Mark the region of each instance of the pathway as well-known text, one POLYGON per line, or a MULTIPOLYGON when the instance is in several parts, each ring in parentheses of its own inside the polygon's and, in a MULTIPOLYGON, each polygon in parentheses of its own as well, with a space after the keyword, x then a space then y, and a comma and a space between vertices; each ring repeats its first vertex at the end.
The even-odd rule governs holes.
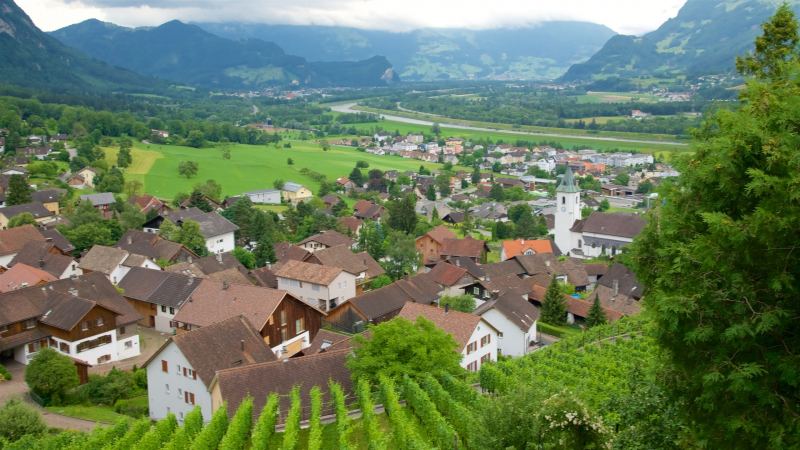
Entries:
MULTIPOLYGON (((549 137, 586 140, 625 143, 657 145, 664 145, 687 146, 689 144, 680 142, 622 138, 599 136, 589 136, 544 132, 534 132, 510 130, 494 128, 479 127, 449 122, 447 120, 457 120, 441 116, 435 116, 443 119, 436 122, 442 127, 475 131, 494 132, 519 135, 549 137)), ((432 121, 379 113, 385 120, 418 125, 432 126, 435 123, 432 121)), ((354 113, 363 112, 354 108, 358 103, 353 102, 349 103, 329 105, 334 112, 346 113, 354 113)), ((426 114, 408 110, 403 111, 412 112, 419 114, 426 114)))

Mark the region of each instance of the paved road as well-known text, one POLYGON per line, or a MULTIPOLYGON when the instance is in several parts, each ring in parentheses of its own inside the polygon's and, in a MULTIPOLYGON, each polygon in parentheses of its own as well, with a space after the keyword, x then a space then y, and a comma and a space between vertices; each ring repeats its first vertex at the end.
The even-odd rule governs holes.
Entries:
MULTIPOLYGON (((493 128, 478 127, 449 122, 447 120, 455 120, 440 116, 436 116, 443 119, 436 121, 442 127, 476 131, 497 132, 520 135, 576 139, 611 142, 626 143, 658 145, 662 144, 680 146, 688 146, 688 144, 679 142, 669 141, 646 140, 622 138, 599 136, 586 136, 554 133, 542 132, 533 132, 508 130, 493 128)), ((419 125, 432 126, 434 122, 432 121, 385 114, 379 114, 386 120, 419 125)), ((358 103, 353 102, 341 104, 331 105, 331 110, 342 113, 351 113, 364 112, 353 109, 358 103)))

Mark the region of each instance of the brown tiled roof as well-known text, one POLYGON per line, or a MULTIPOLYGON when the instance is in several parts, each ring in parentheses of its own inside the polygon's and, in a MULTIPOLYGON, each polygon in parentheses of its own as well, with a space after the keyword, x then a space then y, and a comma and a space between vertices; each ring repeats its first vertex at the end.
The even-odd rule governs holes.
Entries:
POLYGON ((370 255, 366 252, 357 253, 357 256, 360 257, 367 268, 367 278, 374 278, 384 274, 386 272, 381 265, 370 255))
POLYGON ((233 284, 256 285, 248 276, 244 274, 236 268, 231 268, 225 270, 213 273, 207 276, 209 279, 222 282, 227 282, 233 284))
POLYGON ((245 275, 248 271, 230 251, 219 254, 215 254, 195 259, 189 261, 168 266, 165 270, 178 273, 183 273, 188 275, 200 277, 209 276, 215 273, 231 269, 235 269, 245 275))
POLYGON ((584 264, 587 275, 594 276, 603 276, 608 270, 608 265, 604 264, 584 264))
POLYGON ((458 344, 460 352, 468 343, 470 338, 481 320, 481 317, 476 315, 453 310, 445 311, 445 309, 430 305, 408 302, 403 307, 397 317, 402 317, 413 322, 419 317, 423 317, 432 322, 439 328, 451 335, 458 344))
POLYGON ((295 260, 302 261, 311 254, 309 252, 301 247, 294 245, 288 242, 281 242, 274 245, 276 260, 283 262, 289 260, 295 260))
MULTIPOLYGON (((318 385, 323 394, 323 415, 330 414, 332 402, 328 393, 330 380, 340 384, 346 396, 350 397, 353 391, 350 373, 345 364, 351 349, 341 349, 311 355, 223 370, 217 372, 216 380, 223 398, 227 403, 229 414, 233 414, 245 397, 250 396, 254 399, 254 416, 261 411, 268 395, 273 392, 279 394, 280 402, 280 417, 285 417, 290 405, 289 393, 294 386, 299 386, 302 405, 310 405, 310 389, 318 385)), ((310 409, 304 406, 302 418, 309 418, 310 409)))
POLYGON ((268 267, 264 267, 256 269, 250 271, 250 276, 256 280, 257 284, 261 286, 270 288, 277 289, 277 279, 272 269, 268 267))
POLYGON ((597 284, 613 289, 615 280, 618 285, 618 292, 630 297, 638 299, 642 297, 644 293, 644 288, 639 282, 634 273, 624 265, 614 262, 597 284))
POLYGON ((121 249, 99 245, 95 245, 82 257, 79 266, 82 269, 94 272, 99 272, 108 275, 120 265, 129 256, 129 252, 121 249))
POLYGON ((48 217, 54 215, 51 211, 44 207, 44 205, 40 202, 30 202, 32 203, 27 203, 0 208, 0 214, 4 215, 6 218, 10 219, 15 216, 24 213, 31 213, 36 220, 44 217, 48 217))
POLYGON ((203 279, 199 285, 192 293, 175 316, 176 321, 202 327, 210 325, 235 316, 242 315, 252 323, 257 329, 261 330, 269 317, 288 294, 284 291, 255 286, 228 284, 207 279, 203 279))
MULTIPOLYGON (((588 315, 593 303, 593 297, 592 297, 592 302, 580 299, 577 299, 570 296, 565 296, 567 311, 577 317, 584 318, 588 317, 588 315)), ((608 321, 611 322, 615 321, 621 318, 623 314, 605 307, 601 304, 603 310, 608 321)))
POLYGON ((456 234, 452 230, 442 225, 440 225, 427 232, 426 235, 438 243, 443 244, 446 239, 453 239, 457 238, 456 234))
POLYGON ((332 247, 342 245, 353 246, 353 241, 349 237, 333 230, 327 230, 307 238, 300 242, 300 245, 310 242, 317 242, 328 247, 332 247))
POLYGON ((0 230, 0 255, 7 255, 16 253, 23 248, 25 244, 31 241, 44 241, 47 239, 32 225, 25 225, 23 226, 17 227, 5 230, 0 230))
POLYGON ((306 262, 316 263, 316 259, 321 264, 325 266, 336 267, 343 269, 349 273, 357 276, 367 271, 367 267, 363 259, 359 257, 346 245, 338 245, 340 246, 330 247, 314 252, 307 257, 306 262))
POLYGON ((168 261, 172 261, 180 255, 182 251, 189 255, 196 257, 196 255, 183 245, 165 239, 155 233, 149 233, 138 230, 129 230, 120 239, 115 246, 133 253, 143 255, 153 259, 162 259, 168 261))
POLYGON ((364 200, 359 200, 354 207, 354 216, 358 218, 365 219, 376 219, 381 217, 384 211, 384 207, 381 205, 370 201, 364 200))
POLYGON ((438 263, 427 273, 429 277, 442 286, 453 286, 467 274, 467 270, 448 263, 443 261, 438 263))
POLYGON ((68 192, 64 189, 57 188, 55 189, 47 189, 36 191, 31 194, 31 199, 35 202, 48 203, 57 202, 68 192))
POLYGON ((477 240, 469 236, 463 239, 445 239, 440 253, 444 256, 463 256, 479 258, 487 248, 484 240, 477 240))
POLYGON ((123 295, 127 298, 169 307, 180 308, 200 283, 201 279, 180 274, 148 269, 134 266, 119 283, 119 288, 123 290, 123 295))
POLYGON ((276 277, 303 281, 326 286, 330 284, 343 270, 342 268, 309 263, 293 260, 289 260, 282 264, 276 269, 275 273, 276 277))
POLYGON ((258 332, 248 320, 241 316, 235 316, 223 321, 185 333, 179 334, 171 338, 189 362, 205 385, 209 386, 215 375, 220 370, 273 361, 277 359, 273 352, 264 342, 258 332))
POLYGON ((483 278, 486 274, 483 267, 475 262, 473 259, 466 257, 448 257, 447 260, 450 263, 458 267, 462 267, 466 269, 473 277, 478 278, 483 278))
POLYGON ((74 245, 56 229, 54 228, 52 229, 46 229, 40 230, 41 233, 45 238, 50 240, 55 246, 59 250, 63 253, 72 253, 75 249, 74 245))
POLYGON ((486 278, 489 280, 496 278, 500 278, 509 275, 521 275, 526 273, 526 271, 516 258, 513 258, 508 260, 496 263, 484 265, 482 267, 486 278))
POLYGON ((9 264, 10 267, 20 263, 40 269, 48 273, 58 279, 70 266, 75 263, 74 259, 59 253, 52 242, 31 241, 24 246, 9 264))
POLYGON ((620 292, 615 295, 613 289, 605 286, 599 285, 595 290, 593 295, 589 295, 588 300, 594 301, 595 294, 603 307, 620 313, 624 315, 633 315, 638 314, 641 310, 641 305, 636 299, 620 292))
POLYGON ((7 292, 30 286, 35 286, 45 282, 55 281, 57 278, 44 270, 21 263, 17 263, 8 270, 0 275, 0 293, 7 292))
POLYGON ((436 300, 437 295, 441 288, 425 274, 416 276, 405 280, 400 280, 376 290, 366 292, 361 295, 351 299, 340 307, 349 303, 363 315, 367 321, 372 321, 389 316, 399 311, 407 301, 429 304, 436 300))
POLYGON ((342 226, 346 228, 354 235, 358 232, 359 228, 363 225, 363 221, 358 218, 350 216, 345 217, 338 218, 338 223, 342 226))
POLYGON ((157 209, 161 208, 164 204, 162 201, 153 196, 146 194, 134 197, 136 198, 129 200, 143 212, 147 212, 151 209, 157 209))
POLYGON ((644 219, 636 215, 617 213, 609 213, 593 212, 585 221, 582 228, 582 232, 600 234, 628 238, 634 238, 639 234, 646 224, 644 219))
POLYGON ((517 293, 509 292, 495 299, 485 303, 478 307, 473 313, 480 316, 491 309, 495 309, 518 327, 522 331, 527 332, 539 317, 540 313, 538 308, 533 305, 517 293))
POLYGON ((314 337, 309 347, 303 350, 303 354, 310 355, 326 351, 332 351, 335 349, 349 348, 352 343, 351 336, 324 329, 320 329, 314 337))

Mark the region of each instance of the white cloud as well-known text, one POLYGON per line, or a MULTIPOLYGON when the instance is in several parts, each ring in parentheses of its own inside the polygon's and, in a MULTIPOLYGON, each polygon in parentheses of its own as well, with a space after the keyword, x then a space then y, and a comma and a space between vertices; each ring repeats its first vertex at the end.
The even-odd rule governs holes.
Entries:
POLYGON ((655 29, 668 18, 673 17, 686 0, 496 0, 489 2, 478 0, 294 0, 229 0, 225 1, 197 0, 132 1, 128 0, 17 0, 19 4, 43 30, 52 30, 90 18, 96 18, 128 26, 152 26, 174 19, 199 22, 241 21, 263 23, 335 25, 398 31, 429 27, 442 28, 458 27, 487 28, 528 25, 550 20, 578 20, 604 24, 618 32, 628 34, 639 34, 655 29))

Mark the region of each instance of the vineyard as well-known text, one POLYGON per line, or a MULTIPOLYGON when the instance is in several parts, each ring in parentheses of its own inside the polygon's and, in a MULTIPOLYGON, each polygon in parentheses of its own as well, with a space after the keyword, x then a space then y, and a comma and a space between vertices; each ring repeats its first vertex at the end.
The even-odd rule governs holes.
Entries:
POLYGON ((450 375, 422 374, 415 378, 390 379, 383 376, 375 387, 363 380, 356 384, 354 395, 350 399, 337 384, 331 383, 325 396, 319 386, 311 389, 309 405, 303 405, 299 389, 291 390, 288 410, 280 418, 278 395, 271 394, 253 422, 253 400, 246 398, 230 418, 225 407, 219 408, 205 425, 199 409, 187 415, 181 426, 173 415, 154 423, 146 418, 135 421, 125 421, 87 433, 67 432, 34 438, 29 436, 1 448, 5 450, 40 450, 57 449, 80 450, 145 450, 282 449, 370 449, 489 448, 486 430, 492 429, 492 416, 486 414, 493 400, 523 384, 553 392, 568 389, 589 406, 600 408, 612 397, 625 392, 630 374, 651 364, 655 350, 652 341, 643 334, 643 321, 630 320, 595 328, 524 357, 485 366, 480 375, 482 387, 489 393, 485 396, 472 386, 450 375), (311 411, 307 421, 301 421, 303 411, 311 411))

